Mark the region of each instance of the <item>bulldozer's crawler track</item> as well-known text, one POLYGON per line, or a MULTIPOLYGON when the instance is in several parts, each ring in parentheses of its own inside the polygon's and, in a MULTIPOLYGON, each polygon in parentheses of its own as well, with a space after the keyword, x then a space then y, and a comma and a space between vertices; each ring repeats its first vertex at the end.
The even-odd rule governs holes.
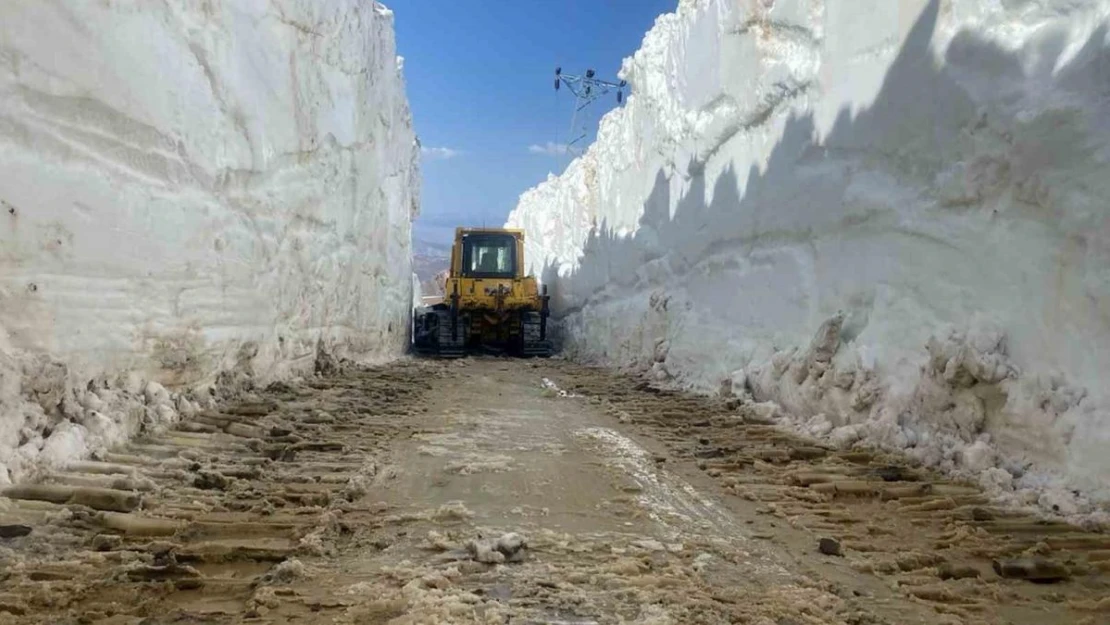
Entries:
POLYGON ((524 312, 521 319, 523 343, 521 351, 523 356, 536 356, 547 357, 551 355, 553 350, 551 341, 547 339, 544 330, 544 320, 539 312, 524 312))
POLYGON ((449 310, 436 311, 439 319, 438 330, 438 354, 443 357, 461 357, 465 355, 465 348, 467 336, 467 326, 458 315, 449 310))
POLYGON ((417 332, 417 339, 414 344, 416 353, 444 358, 459 358, 466 355, 466 344, 468 324, 462 319, 458 319, 453 332, 452 321, 452 311, 447 309, 432 310, 427 314, 432 316, 430 329, 417 332))
MULTIPOLYGON (((460 358, 466 356, 471 348, 469 318, 464 315, 459 315, 455 332, 452 332, 452 311, 448 309, 437 309, 424 314, 432 316, 424 324, 423 329, 418 328, 415 333, 414 351, 418 354, 442 358, 460 358)), ((540 312, 527 311, 520 314, 520 338, 518 344, 508 346, 507 352, 526 357, 550 357, 553 353, 553 344, 546 336, 544 320, 540 312)))

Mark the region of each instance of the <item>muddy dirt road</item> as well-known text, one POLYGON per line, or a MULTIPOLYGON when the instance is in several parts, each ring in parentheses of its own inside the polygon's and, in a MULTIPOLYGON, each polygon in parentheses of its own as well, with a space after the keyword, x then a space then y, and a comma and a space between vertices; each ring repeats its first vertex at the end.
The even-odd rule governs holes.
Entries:
POLYGON ((861 451, 835 452, 764 425, 750 406, 653 390, 622 376, 556 361, 472 359, 455 362, 409 361, 278 386, 106 455, 6 492, 0 500, 0 623, 151 625, 167 623, 573 623, 843 625, 934 623, 1101 624, 1110 622, 1110 537, 994 507, 973 487, 945 482, 899 459, 861 451))

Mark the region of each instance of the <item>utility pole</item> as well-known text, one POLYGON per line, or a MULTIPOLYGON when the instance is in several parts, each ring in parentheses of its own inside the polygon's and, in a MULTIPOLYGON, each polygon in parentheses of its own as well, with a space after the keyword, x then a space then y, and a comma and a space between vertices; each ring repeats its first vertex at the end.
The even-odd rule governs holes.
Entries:
POLYGON ((573 138, 567 142, 567 151, 572 153, 572 146, 586 137, 587 133, 584 125, 577 135, 575 126, 578 112, 582 110, 601 97, 606 95, 615 89, 618 104, 623 103, 623 90, 628 85, 624 79, 617 82, 604 80, 597 78, 595 70, 588 68, 583 76, 573 75, 563 73, 561 67, 556 67, 555 72, 554 87, 557 92, 563 84, 575 97, 575 108, 571 119, 570 132, 573 138))

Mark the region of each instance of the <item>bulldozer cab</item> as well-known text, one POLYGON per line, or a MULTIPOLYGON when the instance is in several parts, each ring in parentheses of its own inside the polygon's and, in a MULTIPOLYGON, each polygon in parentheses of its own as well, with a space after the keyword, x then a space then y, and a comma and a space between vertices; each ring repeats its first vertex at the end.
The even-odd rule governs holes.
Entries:
POLYGON ((461 257, 452 259, 452 267, 454 275, 466 278, 476 278, 511 279, 523 277, 518 250, 520 239, 511 232, 469 232, 463 231, 457 233, 457 243, 453 250, 453 257, 461 253, 461 257))

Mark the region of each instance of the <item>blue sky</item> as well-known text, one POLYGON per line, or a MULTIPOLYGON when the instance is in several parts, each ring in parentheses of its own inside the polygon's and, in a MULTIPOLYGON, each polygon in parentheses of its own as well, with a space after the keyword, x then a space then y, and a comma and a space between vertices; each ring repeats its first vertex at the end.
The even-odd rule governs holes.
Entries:
MULTIPOLYGON (((422 210, 413 239, 449 243, 456 225, 500 226, 522 192, 545 179, 549 172, 560 173, 569 161, 569 156, 532 151, 529 147, 568 142, 574 97, 564 89, 554 92, 554 68, 560 65, 567 74, 582 74, 588 66, 596 70, 600 78, 615 80, 623 58, 634 53, 659 14, 674 10, 677 0, 396 0, 385 3, 394 11, 398 53, 405 58, 405 78, 416 131, 424 148, 422 210)), ((592 104, 586 120, 591 141, 600 115, 616 106, 615 93, 592 104)))

